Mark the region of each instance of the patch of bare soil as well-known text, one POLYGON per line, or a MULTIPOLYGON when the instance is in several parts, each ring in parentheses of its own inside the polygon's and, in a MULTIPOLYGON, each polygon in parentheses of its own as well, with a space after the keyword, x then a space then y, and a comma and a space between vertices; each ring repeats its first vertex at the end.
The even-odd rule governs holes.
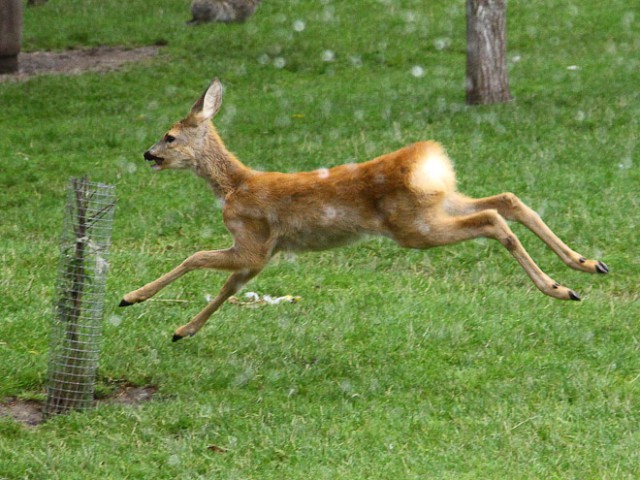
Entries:
POLYGON ((9 416, 18 422, 31 426, 36 425, 43 422, 43 415, 42 411, 43 405, 39 402, 31 400, 21 400, 13 397, 9 397, 0 403, 0 416, 9 416))
POLYGON ((0 75, 0 82, 11 81, 24 81, 34 76, 44 74, 73 75, 89 72, 106 72, 116 70, 128 63, 138 62, 158 55, 161 46, 149 46, 132 49, 102 46, 88 49, 76 49, 59 52, 50 52, 46 51, 21 53, 18 58, 19 64, 19 69, 18 73, 0 75))
POLYGON ((105 403, 110 404, 135 405, 151 400, 153 396, 158 390, 158 388, 154 386, 137 386, 125 383, 121 385, 109 396, 96 400, 97 404, 105 403))
MULTIPOLYGON (((5 416, 11 417, 18 422, 28 426, 34 426, 44 422, 43 408, 44 410, 44 403, 36 400, 24 400, 13 397, 10 397, 0 402, 0 417, 5 416)), ((153 396, 157 392, 158 388, 152 385, 144 386, 137 386, 126 383, 121 383, 110 395, 95 400, 93 405, 108 404, 135 405, 152 400, 153 396)))

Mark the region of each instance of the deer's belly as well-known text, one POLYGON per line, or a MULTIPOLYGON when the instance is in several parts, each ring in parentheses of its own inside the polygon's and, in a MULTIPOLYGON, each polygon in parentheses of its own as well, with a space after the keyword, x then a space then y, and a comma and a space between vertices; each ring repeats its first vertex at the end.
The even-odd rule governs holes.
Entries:
POLYGON ((358 232, 328 229, 308 231, 298 231, 291 235, 282 236, 279 240, 277 246, 277 251, 293 251, 297 252, 310 251, 319 251, 344 246, 361 240, 366 234, 358 232))

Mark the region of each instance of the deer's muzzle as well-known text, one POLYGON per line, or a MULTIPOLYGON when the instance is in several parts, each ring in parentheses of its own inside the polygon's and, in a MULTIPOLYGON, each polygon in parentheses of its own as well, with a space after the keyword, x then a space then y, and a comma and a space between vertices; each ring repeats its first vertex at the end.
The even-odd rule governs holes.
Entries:
POLYGON ((159 166, 163 163, 164 159, 153 154, 149 152, 151 151, 146 151, 144 154, 145 161, 146 160, 150 162, 155 162, 155 165, 159 166))

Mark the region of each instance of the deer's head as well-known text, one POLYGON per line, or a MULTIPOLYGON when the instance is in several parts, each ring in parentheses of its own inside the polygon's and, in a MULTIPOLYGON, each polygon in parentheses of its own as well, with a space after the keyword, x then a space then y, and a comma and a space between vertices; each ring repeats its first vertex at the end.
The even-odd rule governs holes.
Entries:
POLYGON ((223 88, 217 77, 194 104, 186 117, 172 126, 161 139, 144 153, 144 157, 151 165, 154 170, 175 169, 197 169, 198 165, 206 151, 211 148, 211 133, 215 133, 213 138, 218 138, 214 128, 210 121, 218 111, 221 105, 223 88))

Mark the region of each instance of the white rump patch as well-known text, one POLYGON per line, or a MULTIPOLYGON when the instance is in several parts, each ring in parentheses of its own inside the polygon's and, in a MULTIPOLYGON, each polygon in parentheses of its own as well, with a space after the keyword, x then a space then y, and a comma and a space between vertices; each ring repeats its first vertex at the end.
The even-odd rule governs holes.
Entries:
POLYGON ((455 190, 455 173, 450 160, 444 151, 437 145, 431 145, 424 152, 424 157, 417 161, 411 174, 410 181, 411 185, 417 190, 424 191, 439 191, 450 192, 455 190))

